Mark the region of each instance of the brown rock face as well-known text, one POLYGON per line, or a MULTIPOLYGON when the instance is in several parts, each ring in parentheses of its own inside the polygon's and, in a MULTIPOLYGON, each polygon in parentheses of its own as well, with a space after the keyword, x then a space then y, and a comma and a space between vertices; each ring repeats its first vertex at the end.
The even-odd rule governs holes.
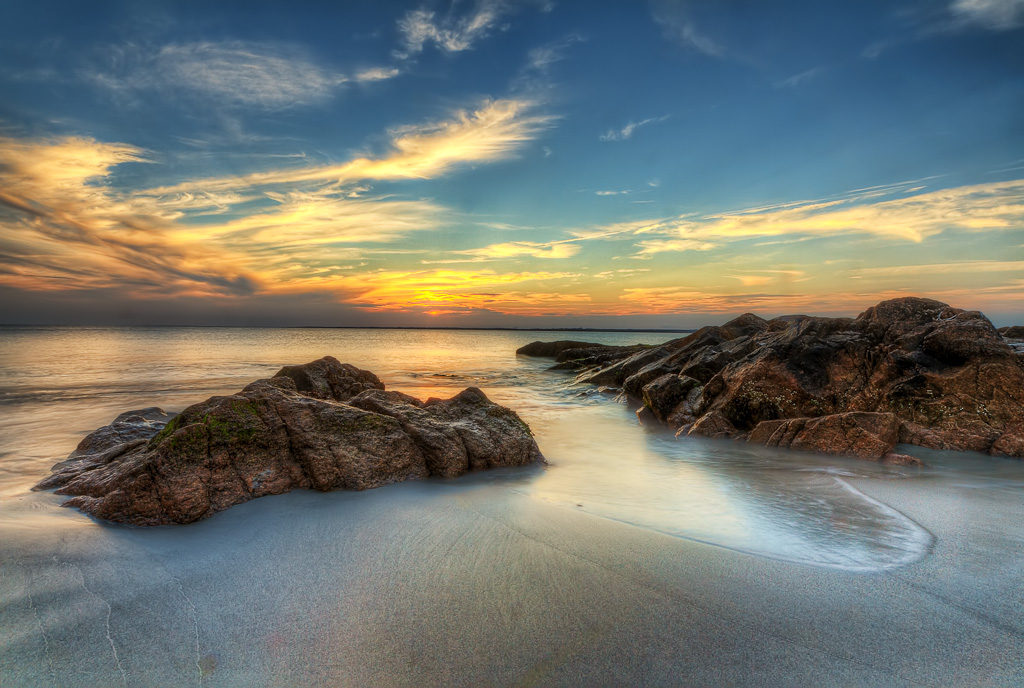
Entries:
POLYGON ((998 331, 1004 338, 1018 340, 1024 340, 1024 326, 1016 325, 1018 326, 1011 326, 999 328, 998 331))
POLYGON ((375 488, 393 482, 439 475, 451 478, 471 470, 503 466, 521 466, 544 460, 528 427, 514 412, 491 402, 479 389, 469 388, 449 400, 431 399, 425 403, 401 393, 384 391, 384 385, 372 374, 328 357, 305 365, 285 367, 272 378, 253 382, 236 395, 213 398, 185 409, 161 430, 123 443, 109 425, 90 435, 91 440, 36 487, 74 496, 65 503, 99 518, 138 525, 190 523, 250 499, 300 488, 322 490, 375 488))
POLYGON ((144 409, 126 412, 119 415, 108 425, 98 429, 83 438, 71 456, 75 456, 100 453, 121 444, 138 440, 147 440, 164 428, 174 415, 156 407, 149 407, 144 409))
POLYGON ((781 446, 883 460, 897 441, 933 448, 981 451, 1024 458, 1024 356, 1003 338, 1017 331, 997 331, 984 315, 923 298, 903 298, 882 302, 853 319, 789 316, 767 321, 748 314, 719 327, 706 327, 684 338, 592 366, 582 366, 576 381, 620 385, 626 392, 644 399, 646 416, 665 421, 681 433, 740 438, 781 446), (684 397, 681 383, 672 378, 692 380, 684 397))
POLYGON ((898 439, 899 421, 893 413, 849 412, 813 418, 799 418, 783 420, 762 421, 748 436, 749 441, 767 445, 820 452, 842 454, 869 459, 879 459, 889 452, 898 439))

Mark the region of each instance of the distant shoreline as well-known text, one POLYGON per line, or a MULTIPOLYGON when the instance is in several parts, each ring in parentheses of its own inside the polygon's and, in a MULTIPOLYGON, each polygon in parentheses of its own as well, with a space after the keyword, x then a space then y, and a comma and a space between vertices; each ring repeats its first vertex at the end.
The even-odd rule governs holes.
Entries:
POLYGON ((50 324, 0 324, 0 329, 9 328, 66 328, 127 329, 183 329, 187 328, 218 329, 340 329, 367 330, 414 330, 437 331, 499 331, 522 332, 565 332, 588 333, 653 333, 684 334, 693 333, 697 329, 597 328, 527 328, 505 327, 458 327, 398 326, 316 326, 312 325, 296 326, 257 326, 235 325, 72 325, 50 324))

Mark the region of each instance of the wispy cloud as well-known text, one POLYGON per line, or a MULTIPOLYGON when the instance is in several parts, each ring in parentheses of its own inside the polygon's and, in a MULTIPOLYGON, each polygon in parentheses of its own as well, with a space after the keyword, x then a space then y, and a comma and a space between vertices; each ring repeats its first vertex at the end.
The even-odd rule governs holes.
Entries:
POLYGON ((828 70, 826 67, 816 67, 793 75, 787 78, 781 80, 775 83, 775 88, 795 88, 818 77, 828 70))
POLYGON ((633 269, 621 269, 602 271, 593 275, 593 277, 604 280, 610 280, 618 278, 629 278, 639 274, 651 272, 651 268, 637 268, 633 269))
POLYGON ((481 248, 456 252, 460 254, 476 256, 483 259, 500 259, 526 256, 549 259, 557 259, 568 258, 578 254, 580 247, 573 239, 541 243, 525 241, 508 242, 491 245, 481 248))
POLYGON ((211 99, 218 106, 241 106, 277 109, 321 102, 333 96, 338 86, 350 82, 368 82, 391 78, 400 74, 396 68, 371 68, 349 75, 317 64, 301 49, 289 44, 231 41, 227 42, 203 42, 155 46, 131 44, 108 48, 102 65, 81 72, 81 76, 92 83, 130 97, 143 92, 161 92, 177 98, 211 99))
POLYGON ((979 274, 987 272, 1024 272, 1024 261, 971 260, 959 262, 892 266, 854 269, 849 271, 852 276, 861 277, 952 274, 979 274))
POLYGON ((538 91, 552 88, 549 78, 552 66, 566 58, 569 48, 575 44, 584 41, 583 37, 578 34, 573 33, 559 40, 531 49, 528 53, 526 63, 512 83, 512 91, 538 91))
POLYGON ((699 30, 691 17, 685 3, 678 0, 656 0, 653 5, 653 18, 661 27, 666 37, 685 48, 714 57, 723 57, 726 51, 724 46, 699 30))
POLYGON ((570 34, 564 38, 542 46, 531 49, 528 54, 528 67, 535 70, 545 70, 551 65, 564 59, 567 49, 571 46, 583 40, 581 36, 577 34, 570 34))
POLYGON ((860 190, 839 198, 785 203, 739 211, 701 216, 691 215, 620 223, 573 232, 580 239, 623 240, 651 234, 672 237, 668 239, 651 239, 638 242, 637 258, 668 251, 710 250, 715 244, 759 237, 782 237, 792 239, 813 236, 852 234, 866 234, 918 243, 950 229, 1006 231, 1024 225, 1024 180, 966 186, 921 193, 923 186, 889 185, 860 190), (888 200, 878 200, 892 194, 911 194, 888 200))
POLYGON ((965 24, 973 24, 996 30, 1008 30, 1024 24, 1024 0, 954 0, 950 6, 950 11, 956 21, 965 24))
POLYGON ((198 242, 215 240, 219 245, 232 247, 241 252, 252 254, 256 250, 265 249, 269 255, 285 256, 297 249, 304 253, 322 253, 322 248, 343 244, 385 243, 398 240, 415 232, 436 228, 444 214, 444 209, 430 201, 389 199, 377 196, 358 198, 340 197, 329 189, 315 192, 296 191, 266 194, 275 202, 271 208, 218 224, 205 224, 192 229, 184 227, 179 230, 178 237, 198 242))
POLYGON ((639 121, 631 121, 619 129, 609 129, 598 137, 600 141, 621 141, 630 139, 635 131, 639 128, 647 125, 666 121, 670 115, 663 115, 663 116, 644 119, 639 121))
POLYGON ((459 166, 493 162, 511 157, 526 143, 532 141, 553 122, 554 117, 538 113, 533 101, 506 99, 485 102, 473 111, 459 110, 448 120, 399 128, 391 131, 390 152, 382 157, 361 157, 341 164, 276 170, 243 176, 198 180, 145 191, 144 195, 160 195, 197 191, 216 191, 287 184, 323 182, 347 184, 365 180, 384 180, 430 178, 446 173, 459 166))
POLYGON ((707 251, 716 248, 716 244, 711 242, 694 239, 669 239, 667 240, 648 240, 642 241, 637 244, 640 249, 635 256, 646 258, 658 253, 667 252, 698 251, 707 251))
POLYGON ((442 51, 451 53, 471 50, 477 42, 485 38, 495 31, 507 28, 507 18, 517 11, 523 4, 506 0, 477 0, 469 11, 461 15, 451 11, 443 16, 426 9, 419 9, 408 12, 398 20, 398 30, 402 37, 402 48, 393 52, 398 59, 405 59, 420 53, 430 44, 442 51))
POLYGON ((379 67, 368 69, 358 72, 353 76, 353 80, 359 82, 370 82, 386 80, 397 76, 401 73, 399 69, 395 68, 390 68, 379 67))
POLYGON ((800 281, 805 281, 810 278, 805 277, 805 272, 801 270, 759 270, 754 272, 758 274, 729 274, 724 277, 739 281, 741 285, 745 287, 756 286, 765 286, 771 284, 777 284, 790 283, 800 281))

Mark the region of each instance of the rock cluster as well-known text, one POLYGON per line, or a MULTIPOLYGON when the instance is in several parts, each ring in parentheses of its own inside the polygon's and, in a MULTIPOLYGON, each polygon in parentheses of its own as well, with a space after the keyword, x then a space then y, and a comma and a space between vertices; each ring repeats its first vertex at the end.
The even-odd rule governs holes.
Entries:
MULTIPOLYGON (((645 404, 638 414, 667 423, 681 435, 739 438, 758 443, 912 464, 913 458, 891 453, 897 442, 939 449, 971 450, 1024 458, 1024 356, 980 312, 962 310, 934 300, 908 297, 882 302, 854 318, 786 316, 767 321, 748 313, 722 326, 707 327, 657 347, 565 347, 557 355, 558 367, 580 369, 577 382, 618 386, 645 404)), ((1020 333, 1018 327, 1003 330, 1009 340, 1020 333)))
POLYGON ((386 388, 374 374, 327 357, 302 366, 287 366, 271 378, 254 381, 237 394, 210 398, 170 418, 158 409, 129 412, 85 438, 73 454, 36 487, 74 496, 64 503, 99 518, 138 525, 156 525, 193 522, 250 499, 300 489, 332 490, 345 489, 361 490, 432 475, 454 477, 471 470, 529 464, 544 460, 528 426, 511 410, 491 402, 478 388, 468 388, 450 399, 422 401, 386 388))

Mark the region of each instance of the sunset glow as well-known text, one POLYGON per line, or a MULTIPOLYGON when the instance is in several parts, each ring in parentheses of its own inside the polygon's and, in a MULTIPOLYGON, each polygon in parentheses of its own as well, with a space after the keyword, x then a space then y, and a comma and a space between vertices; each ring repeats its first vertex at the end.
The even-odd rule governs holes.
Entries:
POLYGON ((446 6, 385 3, 371 9, 340 6, 327 16, 268 5, 243 18, 230 7, 127 6, 101 4, 93 16, 62 19, 50 4, 4 8, 4 104, 0 110, 0 321, 10 323, 693 327, 751 311, 767 316, 796 311, 852 315, 884 298, 915 293, 982 310, 1002 324, 1024 320, 1024 89, 1024 10, 1019 2, 911 2, 899 13, 888 3, 768 3, 583 4, 483 0, 446 6))

